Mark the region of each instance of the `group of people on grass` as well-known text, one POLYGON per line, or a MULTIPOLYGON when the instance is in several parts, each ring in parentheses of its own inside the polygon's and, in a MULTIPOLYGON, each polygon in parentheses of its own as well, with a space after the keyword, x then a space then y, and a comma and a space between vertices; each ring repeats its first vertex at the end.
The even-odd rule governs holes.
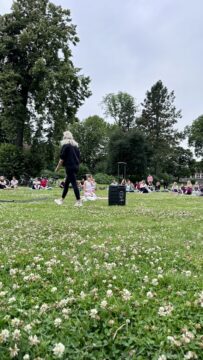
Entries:
MULTIPOLYGON (((119 184, 125 186, 126 190, 126 192, 132 192, 149 193, 153 191, 157 192, 161 191, 161 182, 157 181, 154 186, 152 175, 148 175, 147 181, 143 180, 134 184, 130 179, 122 179, 121 183, 119 184)), ((198 184, 197 180, 193 186, 191 181, 189 181, 185 184, 181 184, 180 187, 177 182, 174 182, 171 188, 169 188, 168 184, 165 183, 167 182, 163 182, 163 191, 171 192, 179 194, 203 196, 203 184, 198 184)), ((111 185, 118 185, 118 184, 114 179, 111 185)))
POLYGON ((0 189, 7 190, 12 189, 16 189, 18 186, 18 181, 15 176, 13 176, 11 181, 7 180, 4 176, 0 176, 0 189))
POLYGON ((200 184, 196 181, 194 185, 193 185, 191 181, 187 181, 187 184, 182 184, 179 186, 177 182, 174 182, 171 189, 173 193, 189 195, 203 196, 203 184, 200 184))
POLYGON ((34 190, 47 189, 51 189, 50 185, 49 187, 49 182, 47 178, 45 177, 41 177, 43 178, 36 178, 32 180, 31 188, 34 190))

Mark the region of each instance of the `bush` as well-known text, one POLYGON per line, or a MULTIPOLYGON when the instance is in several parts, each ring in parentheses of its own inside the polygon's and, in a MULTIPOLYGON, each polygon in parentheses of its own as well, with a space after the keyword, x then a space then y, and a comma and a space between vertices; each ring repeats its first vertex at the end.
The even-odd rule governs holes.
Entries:
POLYGON ((19 176, 24 173, 24 161, 23 150, 20 148, 14 145, 10 144, 1 144, 0 147, 0 175, 3 175, 11 180, 12 176, 16 176, 17 178, 21 177, 19 176))
POLYGON ((95 178, 96 183, 101 184, 109 184, 113 181, 114 177, 110 175, 104 174, 106 173, 98 173, 94 175, 94 180, 95 178))
POLYGON ((94 172, 95 173, 106 173, 107 169, 107 161, 105 160, 98 162, 95 167, 94 172))
POLYGON ((86 174, 89 174, 90 172, 90 171, 87 165, 82 163, 80 165, 79 171, 77 175, 77 178, 80 179, 84 178, 86 174))
POLYGON ((54 178, 64 178, 66 176, 65 171, 65 170, 62 166, 57 173, 54 171, 48 170, 50 169, 45 169, 41 171, 41 177, 54 178))
POLYGON ((35 151, 35 149, 34 148, 30 148, 32 149, 25 150, 24 154, 25 170, 26 175, 33 177, 39 176, 44 166, 44 161, 42 156, 40 152, 35 151))

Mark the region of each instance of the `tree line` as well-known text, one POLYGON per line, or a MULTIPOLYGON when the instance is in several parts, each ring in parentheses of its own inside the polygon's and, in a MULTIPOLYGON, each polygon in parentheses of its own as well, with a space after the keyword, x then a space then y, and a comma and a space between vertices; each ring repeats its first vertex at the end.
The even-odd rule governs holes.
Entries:
POLYGON ((178 131, 175 126, 181 117, 181 111, 176 110, 174 92, 169 92, 160 79, 147 91, 146 96, 142 104, 137 104, 135 99, 129 94, 124 92, 105 95, 102 101, 104 113, 104 118, 95 115, 81 121, 77 117, 77 112, 80 107, 91 94, 90 87, 90 78, 81 73, 81 69, 74 66, 72 56, 72 47, 77 45, 79 41, 75 26, 72 22, 70 10, 55 5, 47 0, 15 0, 12 5, 11 12, 0 17, 0 172, 7 176, 18 175, 37 176, 45 169, 53 172, 55 160, 58 156, 60 139, 64 130, 70 129, 79 143, 82 156, 82 171, 116 174, 117 169, 116 165, 119 160, 127 162, 127 173, 140 179, 150 172, 158 177, 171 176, 176 177, 192 175, 201 163, 197 163, 190 149, 184 149, 181 145, 181 141, 188 136, 190 146, 194 147, 196 155, 203 156, 203 116, 201 116, 182 132, 178 131), (111 123, 107 121, 111 117, 111 123))

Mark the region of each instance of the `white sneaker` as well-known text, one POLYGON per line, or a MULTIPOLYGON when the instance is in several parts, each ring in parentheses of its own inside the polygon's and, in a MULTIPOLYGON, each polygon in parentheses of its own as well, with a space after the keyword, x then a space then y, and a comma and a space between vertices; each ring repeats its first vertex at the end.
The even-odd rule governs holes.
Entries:
POLYGON ((63 205, 63 200, 61 199, 56 199, 54 200, 57 205, 63 205))
POLYGON ((82 206, 82 202, 81 201, 77 201, 74 206, 77 207, 81 207, 82 206))

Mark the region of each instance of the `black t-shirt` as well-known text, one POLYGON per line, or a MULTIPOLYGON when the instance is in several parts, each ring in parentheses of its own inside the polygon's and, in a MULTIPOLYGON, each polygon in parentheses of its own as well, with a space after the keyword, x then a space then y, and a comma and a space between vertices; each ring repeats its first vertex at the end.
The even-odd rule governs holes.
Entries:
POLYGON ((78 147, 70 144, 66 144, 62 146, 61 151, 60 157, 63 161, 63 165, 64 165, 66 169, 71 170, 77 170, 79 169, 80 157, 80 152, 78 147))

